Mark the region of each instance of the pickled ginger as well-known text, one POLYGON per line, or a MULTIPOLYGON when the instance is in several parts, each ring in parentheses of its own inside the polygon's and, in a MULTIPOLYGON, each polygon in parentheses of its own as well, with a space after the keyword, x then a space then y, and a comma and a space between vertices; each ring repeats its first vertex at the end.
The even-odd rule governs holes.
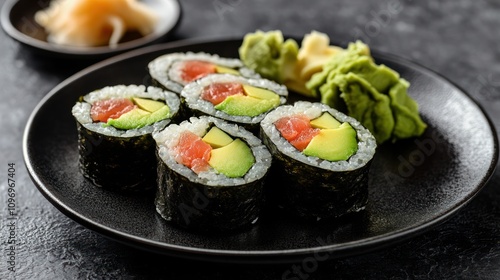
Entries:
POLYGON ((52 43, 56 44, 80 47, 86 47, 105 46, 116 47, 119 42, 126 32, 131 31, 137 31, 143 36, 150 34, 153 30, 158 20, 158 15, 149 7, 142 3, 135 0, 53 0, 46 9, 39 11, 35 14, 35 21, 44 28, 48 34, 47 40, 52 43))

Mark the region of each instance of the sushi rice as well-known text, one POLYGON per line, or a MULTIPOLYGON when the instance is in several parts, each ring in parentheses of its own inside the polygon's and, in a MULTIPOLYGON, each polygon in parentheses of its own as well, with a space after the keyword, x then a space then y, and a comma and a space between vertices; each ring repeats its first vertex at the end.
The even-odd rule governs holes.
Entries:
POLYGON ((151 133, 162 129, 171 122, 170 117, 176 114, 179 110, 180 106, 180 101, 176 94, 159 88, 150 86, 146 88, 144 85, 118 85, 114 86, 110 86, 91 92, 83 97, 83 102, 77 102, 72 109, 72 113, 78 122, 87 129, 103 135, 115 137, 132 137, 151 133), (93 121, 90 115, 90 111, 93 103, 97 101, 116 98, 133 98, 131 97, 149 98, 147 99, 165 101, 170 110, 170 116, 166 119, 162 120, 151 125, 135 129, 125 130, 118 129, 111 126, 105 126, 101 123, 93 121))
POLYGON ((202 116, 198 118, 193 117, 179 124, 173 124, 161 131, 153 134, 153 137, 157 143, 159 157, 165 162, 168 167, 194 182, 210 186, 231 186, 249 183, 263 178, 270 167, 272 158, 270 153, 262 143, 260 139, 256 137, 250 132, 238 126, 213 117, 202 116), (176 155, 174 149, 178 144, 181 133, 187 130, 201 137, 204 136, 212 124, 225 132, 233 138, 241 138, 250 147, 255 158, 255 163, 247 173, 241 178, 229 178, 222 174, 217 173, 213 168, 198 174, 194 173, 191 169, 179 163, 175 159, 176 155))
POLYGON ((152 136, 153 132, 159 131, 165 127, 175 118, 180 107, 180 100, 176 94, 156 87, 146 87, 142 85, 117 85, 102 88, 89 93, 81 98, 72 108, 72 113, 76 120, 78 135, 79 167, 82 174, 96 186, 123 193, 136 192, 144 192, 154 188, 156 184, 156 167, 155 154, 156 146, 152 136), (101 100, 129 98, 134 97, 144 98, 165 102, 169 108, 169 113, 166 118, 149 125, 134 129, 122 130, 102 122, 93 122, 91 115, 92 104, 101 100))
POLYGON ((292 105, 281 106, 268 114, 261 123, 261 137, 273 156, 273 166, 269 178, 270 184, 274 186, 271 195, 273 201, 271 204, 279 206, 303 219, 316 221, 340 217, 350 213, 357 213, 366 207, 368 196, 368 181, 369 169, 377 146, 374 136, 356 120, 324 104, 299 101, 292 105), (321 116, 323 112, 327 112, 340 122, 348 122, 356 132, 357 152, 346 160, 338 161, 329 161, 313 156, 308 156, 298 150, 285 139, 277 129, 274 123, 284 117, 296 115, 305 115, 311 120, 321 116))
POLYGON ((182 53, 178 52, 163 55, 156 58, 148 64, 149 73, 154 80, 167 89, 177 93, 180 93, 186 84, 180 76, 181 70, 182 62, 191 60, 195 60, 209 62, 221 66, 237 70, 243 77, 255 78, 259 78, 260 76, 252 70, 244 66, 241 60, 233 58, 224 58, 214 54, 210 54, 202 52, 197 53, 191 52, 182 53))
POLYGON ((166 220, 175 225, 185 228, 208 232, 219 232, 240 229, 255 224, 259 218, 264 201, 264 182, 272 161, 271 155, 267 149, 256 136, 235 124, 231 124, 216 118, 203 116, 198 118, 193 117, 177 125, 173 124, 153 136, 158 145, 157 154, 158 161, 157 176, 157 191, 155 201, 156 211, 166 220), (240 139, 248 145, 256 161, 242 178, 230 178, 218 173, 212 168, 197 174, 189 168, 175 161, 176 154, 174 151, 179 141, 181 133, 188 131, 202 137, 213 125, 228 134, 232 139, 240 139))
POLYGON ((292 105, 281 106, 269 113, 261 123, 262 131, 266 134, 282 153, 290 157, 307 164, 333 171, 347 171, 356 169, 364 166, 373 158, 377 146, 374 138, 371 133, 356 120, 326 105, 318 103, 313 103, 305 101, 299 101, 292 105), (281 135, 274 124, 278 120, 289 115, 304 114, 311 120, 320 116, 324 112, 328 112, 336 119, 342 122, 348 122, 354 128, 357 133, 358 147, 357 152, 346 161, 330 161, 314 157, 308 156, 300 152, 285 139, 281 135))
POLYGON ((280 97, 280 104, 286 103, 288 95, 288 91, 285 86, 266 79, 254 79, 225 74, 213 74, 190 83, 182 90, 181 95, 187 107, 192 111, 216 117, 225 120, 237 123, 243 124, 258 125, 261 120, 266 116, 267 112, 253 117, 247 116, 235 116, 216 109, 212 103, 201 98, 201 95, 205 87, 215 83, 237 83, 244 84, 260 88, 266 89, 275 93, 280 97))

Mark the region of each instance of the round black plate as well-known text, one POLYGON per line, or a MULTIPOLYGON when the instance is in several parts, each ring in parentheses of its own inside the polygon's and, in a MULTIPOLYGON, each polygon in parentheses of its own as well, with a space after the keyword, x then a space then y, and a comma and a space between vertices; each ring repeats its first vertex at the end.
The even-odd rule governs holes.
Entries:
POLYGON ((289 261, 308 256, 337 257, 357 254, 395 243, 416 235, 443 221, 473 198, 486 183, 493 172, 498 158, 498 140, 492 124, 481 108, 462 91, 440 76, 418 65, 393 56, 374 53, 375 60, 394 69, 411 82, 410 94, 419 103, 422 116, 430 126, 422 137, 380 146, 374 159, 370 173, 369 202, 366 210, 356 215, 331 223, 304 223, 272 209, 266 211, 255 227, 240 232, 211 235, 198 234, 179 229, 165 222, 155 211, 152 196, 135 197, 119 195, 94 187, 79 173, 76 128, 71 109, 78 97, 101 87, 119 84, 149 84, 151 79, 147 71, 147 63, 162 54, 178 51, 203 51, 236 58, 241 39, 209 42, 187 41, 149 47, 117 56, 86 69, 64 81, 50 92, 35 109, 26 127, 23 146, 25 162, 35 184, 51 203, 72 219, 112 239, 137 247, 175 256, 216 261, 254 262, 289 261))
POLYGON ((34 16, 36 12, 47 7, 51 1, 13 0, 7 0, 2 8, 1 15, 1 23, 3 28, 8 35, 20 42, 46 54, 54 55, 65 58, 100 58, 107 57, 133 49, 151 44, 162 40, 175 29, 181 17, 181 6, 177 0, 143 0, 144 3, 159 12, 160 20, 152 33, 142 37, 136 34, 126 34, 117 47, 111 48, 106 46, 98 47, 75 47, 58 45, 52 44, 47 42, 47 34, 43 28, 34 21, 34 16))

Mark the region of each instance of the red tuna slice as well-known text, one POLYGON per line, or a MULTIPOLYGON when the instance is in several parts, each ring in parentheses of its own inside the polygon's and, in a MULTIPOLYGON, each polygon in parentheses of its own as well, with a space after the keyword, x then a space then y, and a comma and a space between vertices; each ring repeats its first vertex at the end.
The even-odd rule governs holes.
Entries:
POLYGON ((311 126, 310 121, 306 116, 302 115, 296 115, 294 116, 284 117, 275 122, 274 124, 283 137, 293 145, 297 149, 301 151, 305 149, 314 136, 318 134, 320 130, 311 126))
POLYGON ((192 61, 185 61, 183 64, 181 72, 181 78, 186 82, 190 82, 203 77, 210 74, 216 73, 216 66, 213 64, 209 62, 194 60, 190 60, 192 61))
POLYGON ((179 138, 179 142, 175 150, 177 153, 176 157, 176 161, 190 168, 197 173, 208 170, 208 163, 212 149, 210 145, 204 142, 201 137, 189 131, 186 131, 181 134, 179 138))
POLYGON ((313 138, 315 136, 319 133, 320 129, 314 128, 311 127, 302 131, 298 136, 298 137, 290 141, 290 142, 294 147, 300 151, 302 151, 306 148, 313 138))
POLYGON ((216 105, 224 101, 228 96, 233 95, 240 94, 244 94, 244 90, 242 85, 237 83, 214 83, 205 87, 201 95, 201 98, 212 103, 212 104, 216 105))
POLYGON ((123 98, 119 98, 121 99, 116 99, 100 100, 93 103, 91 109, 90 114, 93 121, 98 122, 107 122, 109 118, 114 119, 119 118, 121 115, 135 108, 134 103, 129 99, 123 98))

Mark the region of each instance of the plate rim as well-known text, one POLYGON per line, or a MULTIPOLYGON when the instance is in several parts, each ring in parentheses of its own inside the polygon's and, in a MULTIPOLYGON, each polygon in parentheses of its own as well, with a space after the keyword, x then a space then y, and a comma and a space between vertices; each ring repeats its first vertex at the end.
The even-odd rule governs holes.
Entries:
POLYGON ((39 40, 27 35, 16 28, 10 18, 14 7, 23 0, 6 0, 1 9, 0 14, 0 23, 5 33, 18 42, 42 52, 53 55, 61 55, 65 57, 81 58, 96 57, 110 57, 117 54, 126 52, 149 45, 168 36, 169 34, 173 33, 180 23, 184 13, 180 0, 160 0, 171 2, 176 8, 174 14, 176 18, 173 22, 172 26, 158 34, 150 34, 138 39, 119 44, 116 48, 111 48, 104 46, 88 48, 66 47, 60 47, 54 46, 47 42, 39 40))
POLYGON ((396 55, 373 50, 374 57, 382 57, 390 60, 417 68, 453 87, 475 105, 487 122, 493 137, 493 155, 488 169, 478 185, 460 201, 438 217, 415 225, 409 228, 393 231, 379 235, 339 244, 294 249, 274 250, 226 250, 201 248, 177 245, 157 241, 123 232, 94 221, 77 212, 56 197, 43 183, 39 175, 35 173, 29 154, 29 133, 37 114, 43 106, 63 88, 72 82, 94 71, 121 61, 149 53, 164 50, 195 45, 225 43, 223 42, 242 40, 242 38, 227 37, 213 38, 203 38, 187 39, 145 47, 133 50, 107 59, 85 68, 67 78, 58 84, 43 97, 30 114, 23 133, 22 147, 24 162, 30 177, 38 189, 49 202, 65 215, 92 230, 108 238, 133 247, 175 257, 181 257, 189 259, 209 261, 221 261, 235 263, 279 263, 295 261, 300 257, 321 253, 330 253, 329 258, 356 255, 360 252, 368 252, 403 241, 429 230, 441 224, 466 206, 488 183, 497 168, 499 153, 499 145, 498 136, 493 122, 482 106, 464 90, 446 77, 418 63, 396 55), (207 258, 209 256, 216 258, 207 258))

